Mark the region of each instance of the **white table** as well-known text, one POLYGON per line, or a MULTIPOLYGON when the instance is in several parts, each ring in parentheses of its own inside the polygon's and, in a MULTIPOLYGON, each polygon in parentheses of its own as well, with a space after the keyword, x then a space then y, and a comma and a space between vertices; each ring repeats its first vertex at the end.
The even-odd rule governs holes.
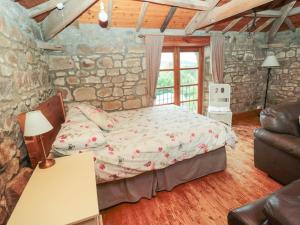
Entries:
POLYGON ((22 225, 26 224, 35 225, 64 225, 68 224, 93 225, 97 225, 102 224, 102 219, 99 212, 97 196, 95 172, 92 153, 83 153, 77 155, 64 157, 56 159, 56 163, 53 167, 46 169, 39 169, 37 166, 32 175, 15 208, 8 222, 8 225, 22 225))

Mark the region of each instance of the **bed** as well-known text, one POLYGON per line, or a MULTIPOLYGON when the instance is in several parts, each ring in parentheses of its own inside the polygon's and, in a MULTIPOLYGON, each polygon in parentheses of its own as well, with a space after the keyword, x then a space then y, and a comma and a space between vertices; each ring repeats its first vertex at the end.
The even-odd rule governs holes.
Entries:
MULTIPOLYGON (((226 166, 226 158, 225 145, 233 146, 236 140, 235 135, 228 126, 199 115, 187 112, 175 106, 164 106, 162 107, 152 107, 135 110, 109 113, 119 122, 115 129, 104 133, 107 143, 100 149, 93 149, 97 179, 98 200, 100 209, 104 209, 123 202, 135 202, 142 198, 152 198, 158 191, 171 190, 178 185, 212 173, 224 170, 226 166)), ((60 93, 38 107, 53 125, 54 130, 44 135, 45 145, 47 153, 51 152, 53 142, 66 118, 63 102, 60 93)), ((34 168, 41 158, 38 140, 34 138, 25 139, 30 159, 34 168)), ((22 132, 24 124, 24 114, 20 114, 19 120, 22 132)))

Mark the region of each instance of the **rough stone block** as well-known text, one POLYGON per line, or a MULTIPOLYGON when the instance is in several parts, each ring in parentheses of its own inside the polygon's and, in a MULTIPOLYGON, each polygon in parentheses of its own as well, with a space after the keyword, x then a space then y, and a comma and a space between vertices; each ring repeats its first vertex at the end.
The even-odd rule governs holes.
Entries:
POLYGON ((95 89, 91 87, 81 87, 76 89, 75 89, 73 93, 74 97, 76 101, 82 101, 95 100, 96 98, 96 96, 95 89))
POLYGON ((112 95, 112 88, 101 88, 97 93, 98 96, 101 97, 108 97, 112 95))
POLYGON ((0 77, 0 101, 5 101, 12 100, 13 96, 13 81, 10 79, 1 79, 0 77))
POLYGON ((129 58, 131 59, 127 59, 123 61, 123 67, 127 68, 130 67, 128 68, 133 67, 137 67, 141 66, 141 63, 139 58, 129 58))
POLYGON ((65 84, 65 79, 62 77, 58 78, 54 80, 54 85, 60 86, 64 86, 65 84))
POLYGON ((17 148, 14 142, 11 138, 5 138, 0 145, 0 168, 4 167, 15 155, 17 151, 17 148))
POLYGON ((123 90, 124 89, 120 88, 117 87, 113 89, 113 95, 114 97, 118 97, 123 96, 123 90))
POLYGON ((73 69, 75 65, 74 62, 71 57, 67 56, 58 56, 50 55, 49 58, 49 69, 54 71, 57 70, 62 70, 73 69))
POLYGON ((110 76, 116 76, 120 75, 120 70, 118 69, 107 69, 106 72, 107 75, 110 76))
POLYGON ((144 85, 138 85, 136 88, 136 94, 139 95, 145 95, 146 93, 146 86, 144 85))
POLYGON ((137 74, 127 74, 126 77, 126 81, 135 81, 139 80, 139 75, 137 74))
POLYGON ((102 57, 104 58, 100 58, 97 62, 98 69, 99 68, 107 68, 105 69, 109 68, 113 68, 114 64, 114 63, 111 57, 102 57))
POLYGON ((5 194, 9 211, 12 212, 23 191, 26 185, 30 178, 32 173, 32 169, 30 168, 22 168, 18 174, 18 175, 14 177, 14 179, 9 182, 6 186, 5 194))
POLYGON ((81 81, 83 83, 90 83, 92 84, 101 83, 101 78, 96 76, 90 76, 88 77, 82 78, 81 81))
POLYGON ((141 106, 141 100, 139 99, 131 99, 129 100, 128 100, 124 102, 123 103, 123 108, 126 109, 131 109, 140 108, 141 106))
POLYGON ((77 76, 70 76, 66 78, 67 84, 71 85, 75 85, 80 83, 80 81, 77 76))
POLYGON ((121 101, 117 100, 112 101, 104 102, 101 104, 104 106, 102 106, 104 110, 111 111, 120 109, 122 106, 122 105, 121 101))
POLYGON ((94 61, 90 59, 86 58, 87 59, 83 59, 81 62, 81 68, 84 69, 91 70, 95 68, 95 61, 94 61))

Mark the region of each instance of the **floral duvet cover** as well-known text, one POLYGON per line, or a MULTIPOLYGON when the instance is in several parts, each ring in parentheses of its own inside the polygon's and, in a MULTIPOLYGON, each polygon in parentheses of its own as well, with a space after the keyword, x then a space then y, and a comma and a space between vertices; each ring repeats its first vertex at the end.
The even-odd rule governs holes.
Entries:
POLYGON ((203 116, 186 111, 177 106, 171 105, 146 108, 134 110, 110 113, 118 122, 116 126, 112 131, 104 132, 107 144, 103 148, 93 151, 94 155, 97 182, 102 183, 132 177, 147 171, 161 169, 180 161, 191 158, 197 155, 212 151, 226 145, 234 147, 236 141, 236 137, 233 131, 226 125, 203 116))

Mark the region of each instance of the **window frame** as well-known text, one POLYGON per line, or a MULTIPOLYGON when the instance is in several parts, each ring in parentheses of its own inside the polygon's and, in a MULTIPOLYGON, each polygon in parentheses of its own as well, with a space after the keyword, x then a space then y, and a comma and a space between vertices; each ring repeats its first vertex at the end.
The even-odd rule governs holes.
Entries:
POLYGON ((203 84, 204 62, 204 47, 179 47, 176 46, 172 47, 163 47, 162 53, 163 52, 172 52, 173 54, 173 68, 171 69, 160 69, 159 72, 166 71, 173 71, 174 81, 174 86, 166 87, 160 87, 156 89, 160 89, 173 88, 174 90, 174 102, 171 103, 159 104, 156 106, 163 105, 167 105, 174 104, 179 106, 182 104, 180 103, 192 102, 197 101, 198 105, 197 109, 197 113, 202 114, 203 109, 203 84), (198 52, 198 67, 184 68, 180 68, 180 52, 198 52), (180 72, 184 70, 195 70, 197 69, 198 71, 198 83, 194 84, 181 85, 180 80, 180 72), (182 101, 180 99, 181 87, 194 86, 195 86, 197 85, 198 89, 198 94, 197 99, 182 101))

